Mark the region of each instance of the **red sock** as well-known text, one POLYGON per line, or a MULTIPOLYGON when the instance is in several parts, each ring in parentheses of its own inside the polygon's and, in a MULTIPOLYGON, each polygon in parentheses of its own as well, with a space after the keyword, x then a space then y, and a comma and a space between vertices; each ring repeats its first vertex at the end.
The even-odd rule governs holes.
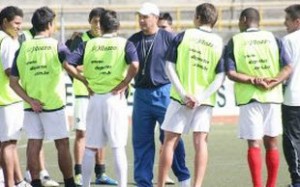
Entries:
POLYGON ((279 166, 279 153, 278 149, 271 149, 266 151, 266 162, 268 174, 267 184, 266 187, 275 187, 276 185, 277 178, 278 174, 279 166))
POLYGON ((261 151, 259 147, 250 147, 248 150, 248 162, 251 174, 253 185, 253 187, 262 187, 262 164, 261 151))

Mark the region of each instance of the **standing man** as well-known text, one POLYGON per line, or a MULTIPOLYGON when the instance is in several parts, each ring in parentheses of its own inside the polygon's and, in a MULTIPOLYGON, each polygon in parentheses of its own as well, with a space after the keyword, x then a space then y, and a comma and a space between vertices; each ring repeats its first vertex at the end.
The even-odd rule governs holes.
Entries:
MULTIPOLYGON (((58 183, 50 177, 50 176, 45 166, 45 158, 43 149, 42 147, 40 154, 40 163, 39 168, 40 166, 39 173, 40 179, 44 187, 52 187, 59 186, 59 183, 58 183)), ((28 30, 23 31, 21 35, 19 35, 18 39, 21 45, 24 41, 28 40, 31 40, 36 34, 36 32, 34 30, 34 28, 31 28, 28 30)), ((29 167, 27 164, 26 169, 26 170, 24 178, 26 181, 30 183, 32 179, 30 174, 29 167)), ((27 146, 27 150, 29 147, 30 146, 27 146)))
MULTIPOLYGON (((141 31, 134 34, 128 39, 133 42, 137 49, 140 64, 140 68, 135 80, 135 89, 132 119, 132 127, 133 131, 132 136, 132 140, 134 152, 134 179, 139 187, 147 187, 152 186, 154 160, 155 154, 154 132, 157 121, 161 125, 164 119, 165 113, 170 100, 170 82, 165 71, 165 60, 167 49, 171 43, 173 36, 170 32, 158 28, 157 23, 158 22, 159 10, 155 4, 149 3, 144 3, 138 13, 141 31)), ((185 164, 185 154, 183 142, 180 140, 176 149, 172 168, 174 173, 180 182, 180 186, 189 186, 190 180, 190 175, 188 169, 185 164)), ((162 143, 163 139, 163 133, 161 133, 160 140, 162 143)))
POLYGON ((127 160, 125 147, 127 141, 128 127, 127 104, 124 92, 130 82, 138 70, 138 57, 134 45, 123 38, 117 36, 119 25, 119 21, 117 17, 117 12, 108 10, 101 14, 100 27, 103 35, 83 43, 69 56, 64 64, 70 75, 71 75, 85 83, 91 95, 87 111, 86 139, 85 150, 82 164, 83 168, 83 186, 86 187, 90 186, 90 182, 95 155, 98 149, 103 148, 108 144, 111 146, 115 164, 115 173, 117 174, 118 184, 119 187, 127 187, 127 160), (83 77, 79 71, 68 63, 75 65, 83 65, 83 77))
POLYGON ((167 174, 171 166, 174 153, 174 149, 180 139, 181 134, 193 130, 193 135, 195 152, 194 163, 194 181, 192 186, 198 187, 202 186, 208 160, 207 139, 212 115, 213 107, 216 102, 216 92, 222 84, 225 77, 224 62, 222 57, 223 47, 223 42, 221 37, 213 33, 212 30, 217 20, 218 15, 216 8, 211 4, 205 3, 196 7, 194 19, 195 29, 189 29, 177 35, 174 40, 168 52, 166 68, 168 76, 172 83, 171 94, 171 102, 166 113, 165 119, 161 128, 165 131, 165 136, 162 153, 160 157, 158 179, 158 187, 163 187, 167 178, 167 174))
POLYGON ((283 38, 283 43, 286 49, 287 53, 290 57, 292 62, 293 72, 286 83, 284 94, 284 101, 282 107, 283 136, 283 149, 286 160, 288 164, 292 184, 291 187, 300 187, 300 167, 299 169, 300 161, 299 159, 300 151, 300 90, 298 89, 300 80, 300 45, 299 47, 300 39, 300 4, 296 4, 290 6, 285 9, 286 16, 285 17, 285 25, 289 34, 283 38))
MULTIPOLYGON (((82 183, 82 165, 81 167, 84 150, 85 146, 85 142, 86 120, 86 115, 88 106, 89 98, 89 94, 87 89, 85 85, 77 79, 73 79, 73 87, 75 98, 74 112, 75 126, 76 132, 74 144, 74 154, 75 164, 74 168, 75 172, 75 183, 80 186, 82 183)), ((70 45, 70 50, 73 51, 78 47, 80 43, 88 41, 101 35, 100 25, 100 21, 101 15, 105 10, 104 8, 98 7, 92 9, 89 14, 89 18, 90 30, 84 32, 81 36, 77 35, 73 40, 70 45)), ((103 147, 98 150, 95 157, 96 163, 95 161, 94 171, 96 175, 96 179, 95 183, 98 184, 117 185, 117 181, 111 178, 105 174, 105 148, 103 147)), ((77 66, 78 71, 82 71, 82 66, 77 66)))
POLYGON ((65 106, 65 92, 64 73, 62 67, 62 63, 65 57, 69 52, 67 47, 51 37, 55 30, 55 22, 54 24, 55 13, 47 7, 43 7, 36 10, 33 15, 31 20, 33 27, 37 34, 32 40, 24 41, 16 57, 10 78, 10 84, 13 89, 24 101, 25 116, 24 123, 24 128, 28 136, 28 154, 27 160, 32 179, 31 183, 33 187, 38 187, 42 186, 39 176, 39 168, 40 158, 39 156, 44 138, 54 140, 56 148, 58 152, 58 164, 63 176, 66 187, 75 187, 72 171, 72 160, 69 148, 68 127, 64 106, 65 106))
POLYGON ((239 20, 239 26, 241 33, 234 35, 227 45, 226 54, 226 68, 228 77, 235 82, 234 88, 236 103, 240 107, 239 126, 239 137, 248 141, 248 153, 247 157, 252 179, 253 187, 275 187, 279 168, 279 153, 278 149, 277 136, 282 133, 282 129, 280 105, 283 101, 282 87, 281 82, 286 80, 291 72, 290 60, 287 56, 282 44, 271 32, 259 30, 259 23, 260 19, 259 12, 253 8, 247 8, 241 12, 239 20), (265 158, 268 174, 266 185, 262 185, 262 170, 261 141, 262 139, 266 152, 265 158))
POLYGON ((19 49, 18 34, 20 31, 23 18, 23 11, 17 7, 13 6, 9 6, 2 9, 0 13, 0 24, 3 31, 0 37, 1 44, 0 73, 0 131, 1 153, 1 164, 3 169, 4 175, 5 186, 9 187, 18 186, 31 186, 24 181, 21 171, 17 149, 17 141, 20 137, 21 130, 23 122, 22 100, 14 92, 9 86, 9 77, 11 73, 11 69, 15 53, 19 49))

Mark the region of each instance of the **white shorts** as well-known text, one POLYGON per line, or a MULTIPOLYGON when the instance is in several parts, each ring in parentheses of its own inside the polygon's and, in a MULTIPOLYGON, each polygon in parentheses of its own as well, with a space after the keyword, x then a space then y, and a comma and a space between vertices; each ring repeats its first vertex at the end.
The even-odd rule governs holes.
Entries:
POLYGON ((197 107, 194 109, 190 109, 184 105, 182 105, 179 103, 175 101, 171 100, 171 101, 166 112, 165 118, 161 128, 166 131, 168 131, 180 134, 184 133, 188 133, 190 129, 194 132, 209 132, 212 114, 212 108, 214 107, 208 106, 201 106, 197 107))
POLYGON ((86 147, 95 148, 100 148, 104 147, 108 143, 112 147, 122 147, 127 144, 128 128, 128 122, 127 105, 125 97, 120 98, 120 95, 113 95, 110 93, 101 95, 95 94, 90 97, 87 113, 86 143, 86 147))
POLYGON ((25 111, 24 120, 24 129, 26 132, 29 139, 44 139, 55 140, 60 139, 67 138, 69 134, 68 131, 69 131, 69 127, 66 114, 65 109, 55 111, 51 112, 45 112, 37 113, 30 111, 25 111))
POLYGON ((0 107, 0 142, 3 142, 11 140, 18 140, 20 137, 23 124, 24 114, 23 108, 23 104, 22 102, 18 102, 18 103, 0 107))
POLYGON ((262 139, 264 135, 275 137, 282 134, 282 126, 281 111, 280 104, 265 104, 254 102, 246 105, 240 106, 239 129, 239 138, 250 140, 257 140, 262 139))
POLYGON ((82 97, 78 98, 75 98, 74 109, 74 129, 79 130, 85 131, 86 129, 86 117, 87 111, 89 100, 89 98, 87 97, 82 97))

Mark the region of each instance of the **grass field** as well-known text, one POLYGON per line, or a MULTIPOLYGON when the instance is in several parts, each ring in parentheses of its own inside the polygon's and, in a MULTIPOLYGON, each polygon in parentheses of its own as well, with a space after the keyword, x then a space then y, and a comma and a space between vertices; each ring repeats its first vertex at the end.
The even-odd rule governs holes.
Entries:
MULTIPOLYGON (((246 160, 247 147, 245 141, 237 139, 236 132, 236 125, 213 125, 209 137, 209 161, 203 187, 251 187, 251 181, 246 160)), ((56 151, 53 142, 45 142, 44 145, 46 156, 46 165, 52 177, 56 180, 62 182, 63 180, 57 164, 56 151)), ((285 160, 284 159, 281 147, 281 137, 279 140, 281 155, 281 159, 280 170, 278 180, 278 187, 286 187, 289 182, 289 176, 285 160)), ((185 142, 187 159, 186 160, 187 164, 190 169, 191 173, 193 173, 193 154, 194 154, 191 134, 183 136, 185 142)), ((127 153, 129 170, 128 173, 128 186, 134 186, 133 175, 133 153, 131 143, 131 139, 128 139, 127 153)), ((107 154, 106 158, 107 162, 107 174, 114 177, 112 157, 110 149, 107 149, 107 154)), ((20 157, 23 170, 25 165, 25 156, 26 140, 22 139, 19 144, 20 157)), ((157 175, 158 159, 156 155, 155 170, 154 169, 155 175, 154 181, 156 181, 157 175)), ((72 131, 71 136, 71 144, 73 147, 74 134, 72 131)), ((266 169, 264 164, 264 179, 266 179, 266 169)), ((171 178, 175 179, 174 175, 171 173, 171 178)), ((157 141, 157 151, 159 147, 159 143, 157 141)))

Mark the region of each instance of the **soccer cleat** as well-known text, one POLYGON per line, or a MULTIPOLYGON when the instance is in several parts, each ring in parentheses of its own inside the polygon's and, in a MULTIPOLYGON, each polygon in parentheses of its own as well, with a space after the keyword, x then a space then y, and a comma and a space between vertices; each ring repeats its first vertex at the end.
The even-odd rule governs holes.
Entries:
POLYGON ((55 187, 59 186, 59 183, 54 180, 49 177, 51 176, 45 176, 42 178, 41 179, 42 186, 47 187, 55 187))
POLYGON ((82 175, 81 174, 77 174, 76 176, 75 174, 74 180, 77 187, 81 187, 83 185, 82 182, 82 175))
POLYGON ((24 180, 19 183, 14 186, 18 187, 32 187, 30 183, 29 183, 24 180))
POLYGON ((165 183, 167 185, 174 185, 175 183, 168 175, 165 183))
POLYGON ((118 182, 115 180, 109 177, 105 174, 103 174, 101 175, 96 177, 95 183, 98 184, 114 185, 118 185, 118 182))

